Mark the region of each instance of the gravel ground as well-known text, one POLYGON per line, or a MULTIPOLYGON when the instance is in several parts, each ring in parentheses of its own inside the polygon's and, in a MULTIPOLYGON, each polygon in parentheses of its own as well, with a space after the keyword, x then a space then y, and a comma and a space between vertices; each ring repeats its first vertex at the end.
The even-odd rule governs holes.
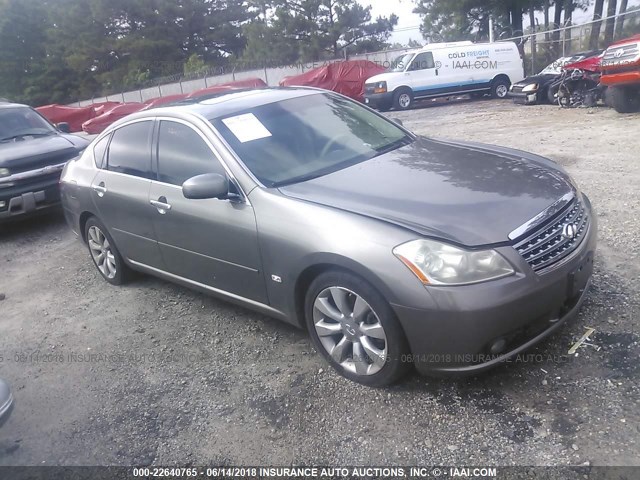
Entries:
POLYGON ((156 279, 141 276, 125 287, 112 287, 101 279, 91 263, 88 252, 67 228, 60 213, 0 228, 0 375, 13 383, 17 406, 9 422, 0 430, 0 465, 246 464, 401 464, 590 465, 640 465, 639 345, 640 279, 640 160, 640 116, 622 116, 609 109, 565 110, 550 106, 519 107, 505 101, 456 101, 392 114, 415 132, 435 137, 473 140, 519 148, 551 157, 568 168, 599 212, 600 240, 592 290, 577 320, 535 350, 536 361, 509 364, 482 376, 459 380, 413 377, 390 389, 369 389, 339 378, 315 353, 305 333, 277 321, 156 279), (591 345, 579 350, 578 356, 566 356, 568 348, 588 326, 596 329, 591 345))

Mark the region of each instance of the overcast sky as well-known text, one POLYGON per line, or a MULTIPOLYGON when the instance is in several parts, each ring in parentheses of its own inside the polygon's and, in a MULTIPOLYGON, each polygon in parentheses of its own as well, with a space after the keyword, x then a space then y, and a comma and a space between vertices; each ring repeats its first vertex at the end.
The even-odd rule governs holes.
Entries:
MULTIPOLYGON (((421 19, 419 15, 412 13, 412 11, 415 7, 415 3, 410 0, 358 0, 362 5, 372 5, 372 18, 379 16, 388 16, 394 13, 399 16, 399 22, 392 35, 390 41, 406 44, 411 38, 422 43, 424 41, 419 30, 421 19)), ((588 12, 578 12, 574 13, 574 23, 583 23, 592 19, 593 6, 588 12)), ((640 0, 629 0, 628 9, 640 6, 640 0)), ((538 16, 542 24, 543 20, 541 12, 538 16)), ((528 18, 526 15, 524 24, 528 26, 528 18)))

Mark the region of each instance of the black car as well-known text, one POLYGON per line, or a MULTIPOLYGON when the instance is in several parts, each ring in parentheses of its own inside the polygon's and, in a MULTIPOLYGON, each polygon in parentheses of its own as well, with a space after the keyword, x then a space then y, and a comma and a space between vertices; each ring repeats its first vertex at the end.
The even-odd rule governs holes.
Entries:
POLYGON ((60 197, 58 184, 61 172, 66 162, 78 156, 90 144, 86 139, 63 132, 69 128, 66 124, 61 124, 57 127, 53 125, 34 109, 25 105, 9 103, 0 103, 0 222, 30 213, 37 212, 59 204, 60 197))
POLYGON ((556 60, 542 70, 539 74, 530 76, 512 85, 509 92, 509 97, 513 98, 514 103, 529 105, 548 102, 554 104, 556 103, 557 88, 550 88, 555 81, 559 79, 564 66, 602 53, 602 49, 577 53, 571 56, 561 57, 556 60))

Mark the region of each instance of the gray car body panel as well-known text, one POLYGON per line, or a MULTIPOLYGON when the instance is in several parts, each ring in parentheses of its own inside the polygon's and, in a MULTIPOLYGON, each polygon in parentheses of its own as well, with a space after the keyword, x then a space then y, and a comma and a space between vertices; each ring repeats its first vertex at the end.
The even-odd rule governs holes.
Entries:
MULTIPOLYGON (((553 331, 560 320, 565 321, 567 279, 571 272, 594 254, 596 233, 595 217, 581 246, 558 266, 544 273, 535 273, 513 247, 509 234, 569 193, 580 195, 590 213, 589 200, 578 193, 564 169, 547 159, 511 149, 464 142, 443 142, 418 137, 411 145, 317 179, 279 188, 266 188, 255 179, 206 119, 240 111, 255 105, 298 95, 317 94, 313 89, 278 89, 236 94, 195 105, 152 110, 127 117, 106 130, 96 141, 122 125, 141 119, 172 119, 188 123, 205 137, 240 192, 240 198, 206 200, 215 218, 205 222, 203 209, 192 203, 204 201, 180 198, 181 190, 173 186, 172 209, 164 215, 143 202, 170 190, 153 190, 159 182, 151 181, 151 190, 140 190, 140 207, 133 216, 143 225, 151 224, 148 249, 158 260, 133 258, 137 249, 116 242, 127 263, 136 269, 236 302, 302 327, 304 290, 314 275, 325 268, 346 269, 368 280, 392 306, 408 338, 413 354, 477 354, 493 339, 548 317, 547 335, 553 331), (493 246, 514 266, 515 275, 474 285, 450 287, 424 286, 392 253, 394 246, 428 236, 474 248, 493 246), (158 222, 170 218, 174 233, 160 242, 170 246, 162 251, 157 240, 158 222), (216 232, 221 235, 222 243, 208 242, 216 232), (219 281, 213 278, 221 265, 225 266, 219 281), (199 220, 191 223, 188 216, 197 216, 199 220)), ((62 177, 62 195, 67 221, 78 234, 87 215, 96 215, 112 232, 114 221, 101 215, 91 187, 98 173, 90 147, 81 159, 68 163, 62 177)), ((439 362, 434 359, 415 358, 420 371, 464 371, 464 362, 439 362)))

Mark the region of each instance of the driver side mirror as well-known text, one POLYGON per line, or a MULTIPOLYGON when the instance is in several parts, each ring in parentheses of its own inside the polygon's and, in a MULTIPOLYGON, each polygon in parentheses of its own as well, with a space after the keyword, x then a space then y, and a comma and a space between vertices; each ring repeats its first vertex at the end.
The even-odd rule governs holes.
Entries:
POLYGON ((214 198, 223 199, 228 198, 229 194, 229 181, 227 177, 216 173, 210 173, 195 176, 185 181, 182 186, 182 191, 185 198, 192 199, 210 199, 214 198))
POLYGON ((65 133, 71 133, 69 124, 66 122, 61 122, 57 124, 56 125, 57 129, 62 132, 65 133))

